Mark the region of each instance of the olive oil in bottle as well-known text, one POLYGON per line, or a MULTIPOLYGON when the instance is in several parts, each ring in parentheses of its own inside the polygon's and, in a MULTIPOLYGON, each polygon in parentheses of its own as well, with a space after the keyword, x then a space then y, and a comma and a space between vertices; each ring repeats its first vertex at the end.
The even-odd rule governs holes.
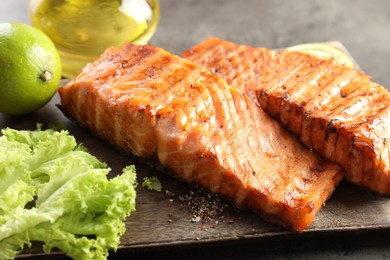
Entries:
POLYGON ((158 0, 30 0, 29 12, 32 25, 46 33, 52 40, 56 46, 61 58, 63 70, 63 76, 71 78, 79 74, 84 66, 89 62, 94 60, 107 48, 111 46, 121 46, 126 42, 130 42, 138 44, 145 44, 149 41, 156 29, 159 19, 159 4, 158 0))

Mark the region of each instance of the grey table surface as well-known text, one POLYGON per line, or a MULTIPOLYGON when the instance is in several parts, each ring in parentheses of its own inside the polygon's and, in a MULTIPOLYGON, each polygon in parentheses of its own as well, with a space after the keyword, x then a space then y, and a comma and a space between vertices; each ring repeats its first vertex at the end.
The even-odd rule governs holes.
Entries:
MULTIPOLYGON (((300 43, 336 40, 342 42, 364 71, 372 76, 373 80, 390 88, 390 0, 330 0, 326 1, 322 0, 274 0, 161 0, 161 18, 157 31, 150 43, 177 54, 210 36, 218 37, 238 43, 261 47, 280 48, 300 43)), ((330 234, 325 237, 317 237, 293 240, 259 242, 255 241, 236 241, 232 243, 205 245, 194 248, 181 248, 121 254, 113 255, 112 259, 126 258, 139 259, 155 258, 160 259, 390 259, 390 234, 388 230, 368 233, 353 233, 340 236, 330 234)), ((27 0, 2 0, 0 6, 0 22, 17 21, 28 23, 27 0)))

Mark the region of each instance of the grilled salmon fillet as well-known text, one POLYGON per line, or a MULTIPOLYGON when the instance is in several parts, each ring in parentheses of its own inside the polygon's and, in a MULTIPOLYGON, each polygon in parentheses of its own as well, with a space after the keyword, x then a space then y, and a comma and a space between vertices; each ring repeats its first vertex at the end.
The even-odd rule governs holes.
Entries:
POLYGON ((264 70, 258 93, 258 99, 262 108, 275 118, 286 128, 295 133, 306 146, 311 148, 325 158, 337 163, 345 169, 346 178, 354 183, 368 188, 378 193, 388 195, 390 194, 390 157, 389 150, 390 130, 390 96, 386 88, 371 81, 369 76, 356 70, 334 65, 332 62, 321 60, 306 54, 296 52, 282 51, 277 63, 264 70))
POLYGON ((268 220, 301 231, 308 227, 323 204, 333 192, 342 175, 338 166, 320 160, 293 138, 276 122, 269 117, 239 90, 227 84, 224 80, 205 69, 156 47, 127 44, 122 48, 108 48, 97 61, 86 66, 81 74, 59 89, 62 106, 66 113, 81 125, 91 130, 94 134, 119 148, 145 158, 155 157, 178 177, 192 184, 198 184, 213 192, 231 200, 240 208, 247 208, 259 213, 268 220))
POLYGON ((344 169, 347 179, 354 183, 368 188, 380 194, 390 195, 390 165, 389 160, 390 116, 390 95, 384 87, 370 81, 370 77, 356 70, 334 65, 331 61, 321 60, 306 54, 284 51, 278 54, 266 49, 240 45, 214 38, 211 38, 183 53, 184 57, 215 72, 234 86, 238 87, 251 97, 255 91, 261 107, 270 115, 277 120, 286 128, 300 138, 305 145, 327 159, 337 163, 344 169))

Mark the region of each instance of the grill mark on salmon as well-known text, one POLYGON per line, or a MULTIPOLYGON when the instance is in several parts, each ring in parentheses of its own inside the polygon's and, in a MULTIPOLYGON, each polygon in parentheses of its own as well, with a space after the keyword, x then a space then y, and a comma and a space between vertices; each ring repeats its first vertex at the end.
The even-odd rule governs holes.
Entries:
MULTIPOLYGON (((286 127, 288 129, 295 129, 299 134, 301 130, 301 120, 300 113, 296 111, 303 105, 301 104, 295 106, 294 102, 292 106, 290 100, 296 99, 296 96, 300 96, 301 94, 296 93, 295 89, 292 85, 282 97, 281 106, 279 114, 280 119, 286 127), (290 115, 293 115, 294 119, 290 121, 290 115)), ((313 68, 308 68, 306 77, 312 78, 314 79, 320 77, 325 73, 327 68, 326 64, 320 64, 321 69, 317 70, 313 68)), ((299 89, 307 89, 307 85, 312 83, 309 81, 300 81, 296 84, 299 84, 299 89)))
POLYGON ((271 65, 276 59, 276 52, 263 48, 255 48, 248 46, 238 45, 215 38, 208 38, 205 42, 183 52, 182 56, 187 59, 196 64, 200 64, 205 67, 213 73, 225 79, 227 83, 239 89, 249 97, 257 104, 258 104, 255 91, 260 80, 261 70, 264 64, 271 65), (222 43, 225 48, 219 48, 222 43))
MULTIPOLYGON (((316 122, 322 122, 326 124, 328 123, 323 121, 319 118, 326 118, 326 115, 331 112, 331 110, 335 108, 334 106, 330 106, 327 104, 334 104, 338 99, 333 97, 339 95, 341 87, 347 86, 351 79, 351 74, 346 74, 340 73, 332 80, 326 84, 322 85, 322 88, 317 88, 313 92, 313 96, 307 97, 307 101, 303 107, 302 111, 304 116, 304 120, 302 122, 301 131, 302 132, 298 133, 301 140, 306 146, 311 147, 315 144, 312 141, 312 137, 313 129, 316 125, 316 122), (320 115, 316 117, 310 115, 320 115), (318 118, 318 119, 313 121, 313 118, 318 118)), ((337 118, 333 121, 336 122, 337 118)), ((344 100, 338 100, 341 102, 344 100)))
POLYGON ((62 106, 66 113, 81 125, 87 128, 97 136, 108 141, 119 148, 145 158, 157 157, 161 164, 185 181, 201 185, 210 191, 230 199, 240 208, 248 208, 262 215, 267 219, 300 232, 308 227, 323 204, 332 193, 342 177, 339 167, 321 160, 306 149, 237 88, 228 85, 226 81, 201 67, 156 47, 126 44, 123 48, 108 48, 97 61, 88 65, 82 73, 59 90, 62 106))
MULTIPOLYGON (((361 72, 327 63, 328 72, 315 79, 309 76, 300 80, 315 82, 312 93, 308 95, 300 95, 302 86, 299 81, 291 77, 296 93, 295 98, 282 99, 287 92, 280 88, 275 87, 275 82, 263 81, 263 85, 259 86, 258 99, 262 100, 264 96, 268 97, 268 103, 260 101, 260 105, 283 125, 298 136, 304 144, 331 161, 339 163, 345 170, 347 179, 354 183, 368 188, 380 194, 390 195, 389 150, 387 142, 382 142, 383 138, 387 140, 390 134, 389 120, 387 112, 390 102, 390 96, 387 89, 371 81, 369 77, 361 72), (274 99, 281 100, 291 106, 299 107, 299 116, 295 115, 288 111, 279 110, 270 104, 274 99), (286 118, 291 117, 288 122, 295 119, 302 115, 302 125, 301 130, 286 123, 286 118), (382 122, 379 124, 372 124, 372 122, 382 122), (314 87, 321 85, 321 88, 314 87)), ((280 56, 297 56, 305 57, 309 64, 316 70, 322 69, 318 59, 305 54, 283 51, 280 56)), ((292 68, 290 63, 283 63, 287 58, 279 58, 278 70, 287 70, 293 75, 297 75, 297 66, 292 68)))

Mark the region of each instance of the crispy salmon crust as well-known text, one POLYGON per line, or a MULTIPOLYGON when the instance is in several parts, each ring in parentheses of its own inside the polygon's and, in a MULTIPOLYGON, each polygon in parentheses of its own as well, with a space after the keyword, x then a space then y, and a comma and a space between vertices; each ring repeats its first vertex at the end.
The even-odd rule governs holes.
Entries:
POLYGON ((88 65, 82 73, 59 90, 63 109, 77 122, 91 130, 94 134, 121 149, 146 158, 156 156, 162 164, 183 180, 200 185, 213 192, 232 200, 240 208, 248 208, 263 215, 267 219, 300 232, 308 227, 323 204, 332 193, 343 175, 336 165, 320 160, 306 149, 273 120, 269 117, 239 90, 227 84, 224 80, 205 69, 156 47, 127 44, 122 48, 108 48, 97 61, 88 65))
POLYGON ((389 153, 390 123, 390 96, 386 88, 370 81, 370 77, 356 70, 334 65, 331 61, 322 60, 303 53, 283 51, 279 54, 267 49, 240 45, 214 38, 210 38, 187 51, 182 55, 188 59, 213 71, 226 80, 230 84, 239 88, 251 97, 253 92, 258 92, 256 96, 261 107, 271 116, 276 119, 287 129, 296 135, 307 146, 328 160, 338 163, 344 168, 347 179, 354 183, 368 188, 378 193, 390 195, 390 157, 389 153))

